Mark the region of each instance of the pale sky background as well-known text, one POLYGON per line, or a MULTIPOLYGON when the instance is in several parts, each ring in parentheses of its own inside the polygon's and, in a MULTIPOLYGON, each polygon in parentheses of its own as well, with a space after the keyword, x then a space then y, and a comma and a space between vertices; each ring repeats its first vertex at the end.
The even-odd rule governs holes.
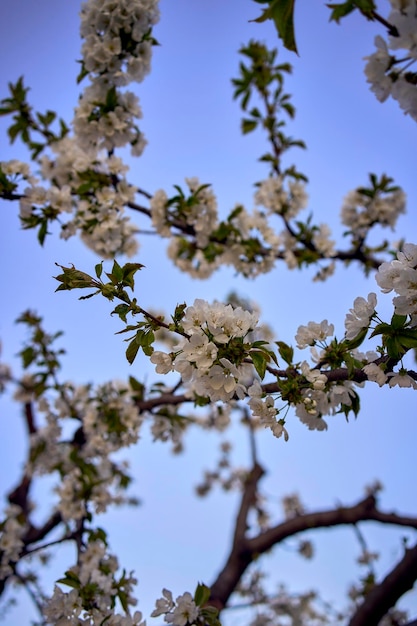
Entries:
MULTIPOLYGON (((287 158, 309 177, 310 208, 318 222, 328 222, 340 243, 339 211, 346 192, 367 182, 369 172, 390 174, 408 195, 408 215, 400 219, 396 233, 384 232, 385 237, 417 242, 415 147, 416 125, 394 102, 378 103, 365 81, 363 57, 373 52, 373 38, 384 30, 353 15, 340 26, 328 23, 329 12, 321 0, 298 0, 295 22, 300 58, 283 50, 272 25, 248 22, 259 14, 260 6, 249 0, 161 0, 161 21, 153 32, 162 45, 154 50, 152 73, 140 84, 131 87, 139 96, 144 115, 141 125, 149 143, 141 159, 131 160, 130 181, 152 192, 162 187, 170 195, 173 183, 183 185, 184 177, 199 176, 201 183, 212 183, 222 216, 238 202, 252 209, 253 183, 267 176, 267 168, 256 160, 268 148, 262 133, 241 137, 239 104, 232 101, 231 78, 237 76, 238 48, 254 37, 280 47, 279 60, 292 62, 295 71, 286 84, 297 110, 297 118, 287 126, 289 134, 306 142, 308 151, 294 150, 287 158)), ((146 425, 139 445, 129 452, 135 483, 130 491, 144 502, 137 510, 121 509, 96 520, 108 530, 111 547, 127 570, 135 570, 138 580, 139 609, 148 617, 163 586, 177 594, 194 590, 198 580, 210 584, 223 565, 229 545, 238 496, 214 493, 204 500, 195 500, 192 488, 201 481, 203 470, 216 467, 220 437, 189 431, 183 456, 172 456, 169 444, 152 443, 146 425)), ((309 432, 295 417, 288 420, 289 442, 274 439, 269 430, 259 435, 260 459, 269 471, 262 488, 275 504, 287 493, 299 492, 308 510, 353 503, 362 497, 363 487, 378 478, 386 485, 381 500, 383 509, 416 515, 416 391, 369 387, 361 392, 362 410, 357 420, 330 416, 326 433, 309 432)), ((28 307, 43 315, 47 331, 65 330, 62 343, 67 350, 61 377, 80 383, 133 376, 151 379, 153 370, 140 358, 130 368, 124 357, 125 344, 114 333, 121 328, 106 300, 77 301, 77 293, 55 293, 55 262, 74 265, 91 273, 98 258, 78 241, 49 238, 41 250, 32 231, 20 231, 16 204, 1 203, 2 312, 0 322, 3 356, 19 372, 16 354, 26 333, 13 322, 28 307)), ((366 280, 357 268, 339 269, 324 285, 310 282, 314 271, 289 272, 283 264, 252 282, 236 276, 227 268, 205 282, 192 280, 175 269, 164 254, 166 241, 142 237, 138 260, 147 266, 138 276, 136 293, 141 306, 172 312, 177 303, 200 297, 210 300, 224 298, 231 289, 260 302, 263 319, 275 328, 276 338, 291 343, 299 325, 327 318, 342 336, 344 318, 355 297, 379 290, 372 275, 366 280)), ((78 2, 16 0, 0 3, 0 99, 7 95, 6 84, 23 74, 36 110, 52 108, 69 121, 80 89, 75 85, 81 46, 78 34, 78 2)), ((361 574, 354 561, 361 551, 351 528, 310 533, 318 556, 311 562, 300 559, 288 546, 276 548, 265 560, 270 590, 283 581, 295 593, 317 588, 325 599, 343 607, 347 586, 361 574)), ((0 487, 3 494, 19 479, 26 448, 19 409, 6 396, 1 400, 0 487)), ((382 576, 402 557, 401 538, 413 533, 361 524, 371 550, 382 550, 376 571, 382 576)), ((247 438, 237 427, 226 437, 233 442, 236 463, 247 467, 250 461, 247 438)), ((25 594, 4 621, 12 626, 29 623, 34 614, 25 594)), ((45 573, 46 590, 72 561, 72 549, 64 549, 45 573)), ((1 160, 27 157, 21 146, 9 147, 5 135, 8 120, 0 118, 1 160)), ((378 312, 388 320, 391 313, 390 296, 379 296, 378 312)), ((231 612, 223 614, 226 626, 242 625, 244 616, 231 612)), ((406 597, 403 604, 417 614, 416 591, 406 597)), ((46 488, 38 492, 45 503, 46 488)))

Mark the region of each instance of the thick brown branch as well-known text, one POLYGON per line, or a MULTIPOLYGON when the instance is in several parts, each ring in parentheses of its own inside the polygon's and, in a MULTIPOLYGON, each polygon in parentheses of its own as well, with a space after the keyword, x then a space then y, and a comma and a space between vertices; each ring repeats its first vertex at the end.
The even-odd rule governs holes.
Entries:
POLYGON ((31 485, 31 478, 26 474, 24 474, 19 484, 14 490, 9 493, 8 497, 8 501, 12 504, 19 506, 27 517, 29 513, 30 509, 28 498, 31 485))
POLYGON ((233 592, 242 574, 246 569, 254 557, 246 547, 247 542, 246 535, 248 524, 248 515, 252 506, 254 505, 257 485, 264 472, 263 468, 259 464, 255 464, 248 476, 236 520, 233 542, 231 552, 224 568, 211 588, 210 605, 217 607, 220 611, 227 604, 223 600, 223 595, 227 595, 228 599, 233 592))
POLYGON ((44 539, 47 534, 62 522, 62 515, 58 512, 54 512, 45 523, 42 527, 37 527, 31 526, 25 534, 23 538, 24 543, 26 547, 30 544, 35 543, 44 539))
POLYGON ((264 474, 264 470, 260 464, 256 463, 246 480, 245 486, 241 503, 237 517, 236 522, 233 542, 233 546, 239 546, 240 542, 245 539, 246 533, 248 526, 248 515, 251 508, 255 503, 256 492, 258 483, 260 479, 264 474))
POLYGON ((375 521, 386 524, 411 527, 417 529, 417 518, 398 515, 394 513, 383 513, 376 508, 376 501, 374 496, 370 495, 352 507, 341 507, 329 510, 301 515, 286 521, 252 538, 243 537, 241 542, 235 541, 228 559, 224 567, 211 587, 212 594, 209 602, 221 610, 225 607, 231 595, 236 588, 243 574, 252 561, 260 555, 269 551, 272 547, 290 537, 307 530, 324 528, 357 523, 361 521, 375 521))
MULTIPOLYGON (((33 526, 29 523, 29 527, 22 539, 24 546, 20 556, 23 557, 29 553, 30 553, 28 546, 41 540, 52 530, 62 522, 62 515, 58 512, 54 512, 45 523, 44 525, 38 528, 33 526)), ((0 597, 6 589, 6 584, 11 576, 8 575, 0 580, 0 597)))
POLYGON ((261 554, 267 551, 276 544, 295 534, 311 529, 325 528, 339 525, 354 524, 361 521, 377 521, 381 523, 411 527, 417 529, 417 518, 400 516, 393 513, 384 513, 375 508, 376 501, 374 496, 370 495, 352 507, 341 507, 325 511, 305 514, 286 521, 272 528, 249 540, 248 544, 250 549, 255 553, 261 554))
POLYGON ((390 608, 394 607, 396 603, 406 592, 412 588, 417 578, 417 545, 410 549, 406 549, 404 556, 382 582, 374 587, 369 593, 363 603, 350 620, 349 626, 378 626, 381 620, 390 608))
POLYGON ((27 402, 24 406, 24 410, 27 429, 29 435, 37 432, 37 430, 33 408, 33 406, 31 402, 27 402))
POLYGON ((149 411, 160 406, 164 405, 168 405, 175 406, 179 404, 192 401, 192 399, 187 397, 184 395, 176 395, 172 393, 165 393, 153 398, 146 400, 142 400, 137 402, 137 406, 140 412, 149 411))

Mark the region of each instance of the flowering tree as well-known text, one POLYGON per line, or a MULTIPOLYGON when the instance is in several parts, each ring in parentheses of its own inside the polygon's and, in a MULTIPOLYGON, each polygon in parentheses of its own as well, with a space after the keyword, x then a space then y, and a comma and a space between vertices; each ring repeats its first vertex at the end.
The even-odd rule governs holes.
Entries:
MULTIPOLYGON (((243 469, 233 466, 230 443, 223 442, 216 468, 206 472, 196 492, 203 497, 216 485, 240 493, 229 552, 215 579, 175 596, 165 587, 151 615, 175 626, 218 625, 229 608, 243 603, 248 609, 246 624, 279 626, 309 624, 389 625, 417 623, 394 606, 417 579, 417 545, 405 545, 401 556, 381 578, 373 567, 376 558, 358 524, 365 521, 416 530, 417 516, 385 510, 379 503, 380 483, 376 482, 353 504, 308 512, 296 493, 284 496, 282 518, 273 517, 260 487, 265 471, 257 443, 264 428, 284 447, 296 419, 313 431, 327 430, 328 415, 359 415, 361 387, 417 389, 417 374, 413 369, 413 352, 417 347, 417 245, 403 239, 397 244, 378 239, 381 227, 394 228, 405 207, 405 193, 388 175, 369 174, 369 182, 346 195, 342 208, 343 237, 333 240, 329 226, 301 213, 307 207, 306 176, 295 164, 287 165, 288 153, 306 146, 286 133, 286 124, 296 113, 284 83, 292 65, 278 62, 276 51, 253 39, 241 48, 239 74, 233 80, 234 97, 242 108, 242 134, 264 131, 267 148, 259 160, 265 164, 265 178, 255 183, 254 211, 238 204, 220 216, 211 184, 187 177, 185 188, 176 184, 173 190, 147 190, 129 176, 123 148, 140 157, 147 143, 137 121, 142 117, 137 96, 126 86, 143 80, 149 72, 159 13, 157 0, 90 0, 81 7, 82 56, 78 81, 82 89, 71 123, 59 118, 55 111, 37 112, 31 106, 23 77, 11 82, 0 113, 11 119, 7 132, 12 143, 19 139, 29 151, 28 162, 15 159, 0 162, 0 197, 18 206, 22 228, 36 231, 40 245, 47 245, 50 232, 66 240, 77 235, 98 256, 94 268, 58 264, 56 292, 82 290, 80 300, 104 297, 121 326, 128 363, 136 365, 140 355, 150 362, 157 376, 150 382, 135 369, 126 382, 74 384, 61 375, 61 333, 46 330, 41 316, 28 309, 17 320, 28 328, 29 336, 20 353, 24 374, 18 375, 2 364, 1 388, 14 388, 14 399, 22 405, 29 452, 21 476, 8 491, 1 538, 0 591, 6 593, 14 582, 25 588, 33 599, 41 624, 144 624, 142 613, 135 611, 134 575, 124 570, 111 549, 111 539, 97 517, 114 505, 135 503, 127 489, 133 479, 120 451, 137 444, 144 422, 149 423, 154 440, 171 441, 176 452, 182 452, 190 428, 226 432, 239 422, 250 444, 250 463, 243 469), (168 239, 168 256, 181 272, 202 280, 230 265, 237 274, 251 279, 282 265, 290 270, 313 268, 316 281, 332 280, 339 266, 358 266, 376 279, 376 292, 394 293, 389 316, 379 313, 378 294, 358 295, 345 317, 344 333, 336 335, 334 322, 305 320, 292 339, 277 339, 272 329, 261 323, 259 306, 231 292, 227 300, 182 302, 165 314, 142 306, 139 284, 145 267, 136 260, 138 241, 147 232, 168 239), (300 555, 310 560, 314 550, 307 531, 343 525, 353 526, 361 549, 360 561, 367 571, 353 589, 346 610, 331 609, 311 592, 295 595, 282 586, 272 595, 266 591, 257 561, 274 547, 295 537, 300 555), (38 565, 46 563, 54 547, 67 543, 73 547, 73 563, 57 576, 54 588, 43 592, 38 565), (53 479, 49 509, 39 522, 32 497, 41 476, 53 479)), ((411 68, 416 56, 416 3, 391 0, 391 11, 384 18, 372 0, 350 0, 330 7, 332 20, 339 21, 355 11, 380 24, 386 35, 376 37, 376 51, 367 59, 365 74, 379 101, 392 96, 409 116, 417 121, 417 76, 411 68)), ((265 6, 258 22, 272 19, 285 46, 296 51, 292 1, 256 0, 265 6)))

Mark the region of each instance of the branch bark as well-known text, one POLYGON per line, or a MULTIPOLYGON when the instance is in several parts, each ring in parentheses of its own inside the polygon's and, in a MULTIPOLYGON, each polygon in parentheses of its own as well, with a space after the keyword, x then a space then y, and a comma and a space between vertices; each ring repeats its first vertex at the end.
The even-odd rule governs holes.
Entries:
MULTIPOLYGON (((412 548, 406 549, 403 557, 386 577, 377 585, 371 590, 362 604, 350 620, 349 626, 377 626, 381 620, 390 608, 394 607, 396 603, 406 592, 412 588, 417 578, 417 545, 412 548)), ((417 620, 410 624, 417 624, 417 620)))
MULTIPOLYGON (((211 587, 210 604, 221 610, 224 609, 248 566, 260 555, 269 551, 272 547, 290 537, 308 530, 326 528, 342 525, 355 524, 361 521, 376 521, 380 523, 409 527, 417 529, 417 518, 408 516, 402 516, 395 513, 386 513, 377 509, 375 496, 370 495, 351 507, 340 507, 328 510, 304 514, 285 521, 251 538, 242 533, 243 522, 245 518, 245 528, 247 528, 247 517, 250 508, 247 504, 254 495, 254 490, 262 474, 255 479, 249 480, 244 491, 236 523, 233 545, 227 561, 211 587), (246 492, 252 490, 252 495, 246 492)), ((366 622, 359 622, 348 626, 364 626, 366 622)), ((417 565, 413 575, 417 579, 417 565)), ((370 622, 365 625, 370 626, 370 622)))

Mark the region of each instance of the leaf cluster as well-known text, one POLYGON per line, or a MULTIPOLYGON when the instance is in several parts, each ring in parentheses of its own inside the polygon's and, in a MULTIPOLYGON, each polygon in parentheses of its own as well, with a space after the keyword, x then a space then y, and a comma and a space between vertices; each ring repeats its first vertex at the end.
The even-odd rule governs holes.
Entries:
POLYGON ((275 27, 279 36, 282 40, 285 47, 291 51, 298 53, 295 37, 294 24, 294 12, 295 0, 253 0, 257 3, 267 5, 260 16, 253 21, 260 23, 270 19, 274 22, 275 27))
MULTIPOLYGON (((231 80, 234 87, 233 99, 240 99, 240 105, 245 115, 241 121, 241 128, 243 135, 252 132, 257 128, 263 128, 267 133, 272 150, 261 156, 259 160, 270 164, 272 172, 280 173, 282 154, 292 147, 306 148, 303 141, 294 139, 284 133, 283 129, 286 124, 280 113, 283 112, 293 120, 295 113, 295 108, 291 101, 291 96, 284 91, 284 76, 292 72, 292 66, 288 63, 276 64, 277 49, 268 49, 264 44, 252 39, 248 45, 241 48, 240 53, 249 60, 249 65, 241 62, 239 66, 241 76, 231 80), (253 106, 249 109, 249 103, 256 95, 260 106, 253 106)), ((298 171, 293 165, 282 173, 296 178, 306 180, 305 176, 298 171)))
POLYGON ((23 368, 27 369, 31 366, 36 366, 36 370, 33 376, 33 386, 30 390, 39 398, 49 386, 55 386, 56 382, 56 374, 61 366, 60 357, 65 354, 65 350, 61 348, 56 348, 52 345, 63 334, 61 330, 53 334, 46 333, 42 325, 42 318, 32 311, 27 310, 15 321, 26 325, 30 331, 30 335, 22 350, 18 353, 22 361, 23 368))
POLYGON ((20 77, 14 84, 10 82, 9 85, 10 97, 4 99, 0 101, 0 115, 12 115, 13 123, 7 131, 11 144, 20 136, 21 141, 27 145, 30 151, 32 159, 36 159, 39 154, 50 144, 63 138, 68 134, 69 129, 63 119, 59 119, 59 133, 52 131, 51 126, 57 119, 57 113, 49 109, 44 113, 34 112, 27 100, 27 94, 30 89, 24 86, 23 77, 20 77), (41 135, 41 140, 33 138, 33 131, 41 135))

